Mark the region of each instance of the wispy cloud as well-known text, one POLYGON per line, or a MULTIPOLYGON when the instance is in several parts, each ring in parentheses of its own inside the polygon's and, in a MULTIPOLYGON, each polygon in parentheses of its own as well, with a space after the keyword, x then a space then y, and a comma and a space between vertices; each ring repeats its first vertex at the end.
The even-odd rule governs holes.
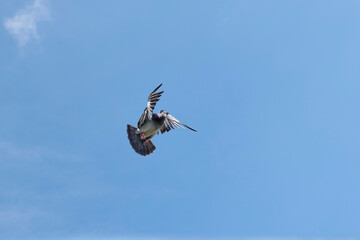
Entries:
POLYGON ((86 189, 82 189, 82 182, 78 178, 84 178, 84 175, 78 176, 77 172, 80 161, 81 166, 82 157, 75 155, 65 153, 39 146, 24 146, 14 143, 6 141, 0 139, 0 207, 0 236, 7 234, 24 234, 38 231, 39 225, 43 228, 55 226, 54 222, 61 221, 63 215, 48 207, 47 202, 56 202, 60 203, 64 199, 70 199, 78 196, 82 194, 87 194, 90 190, 86 189))
POLYGON ((60 153, 56 151, 50 150, 45 148, 37 147, 28 148, 20 147, 14 144, 0 139, 0 163, 6 161, 13 160, 20 161, 18 160, 27 161, 25 160, 33 161, 50 160, 73 161, 77 161, 78 157, 70 155, 60 153))
POLYGON ((50 14, 49 9, 47 5, 47 0, 35 0, 32 4, 17 12, 14 17, 10 18, 6 18, 4 21, 4 26, 9 32, 17 41, 20 46, 25 46, 31 38, 40 39, 37 30, 37 22, 47 20, 50 18, 50 14))
POLYGON ((14 232, 20 233, 21 232, 25 232, 31 227, 35 220, 44 219, 49 219, 46 213, 38 210, 39 209, 20 206, 15 207, 10 205, 11 206, 2 206, 0 210, 0 232, 3 234, 14 232))
POLYGON ((22 149, 11 143, 3 141, 0 140, 0 159, 4 161, 5 160, 10 159, 14 159, 33 160, 39 160, 41 157, 41 152, 37 149, 22 149))

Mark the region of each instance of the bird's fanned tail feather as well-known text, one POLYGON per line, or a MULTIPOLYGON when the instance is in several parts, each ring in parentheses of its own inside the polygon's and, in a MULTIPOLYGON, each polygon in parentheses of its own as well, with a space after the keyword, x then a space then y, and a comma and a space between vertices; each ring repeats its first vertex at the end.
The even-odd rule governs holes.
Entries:
POLYGON ((141 139, 140 138, 139 134, 137 134, 135 133, 137 129, 137 128, 132 126, 128 124, 127 126, 127 130, 128 138, 133 149, 139 154, 144 156, 148 155, 153 152, 156 148, 150 140, 145 141, 141 139))

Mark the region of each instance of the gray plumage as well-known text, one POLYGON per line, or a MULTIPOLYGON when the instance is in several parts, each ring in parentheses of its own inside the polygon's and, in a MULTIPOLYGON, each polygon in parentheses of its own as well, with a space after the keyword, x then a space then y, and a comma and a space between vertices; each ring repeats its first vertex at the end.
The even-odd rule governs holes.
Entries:
POLYGON ((162 85, 161 83, 153 92, 149 95, 147 105, 145 109, 138 122, 138 126, 137 128, 127 124, 127 130, 128 138, 133 149, 139 154, 145 156, 153 152, 156 148, 150 139, 161 132, 162 134, 171 130, 171 129, 185 127, 191 130, 196 132, 197 131, 184 124, 175 118, 166 111, 162 110, 158 113, 153 113, 156 103, 158 102, 161 95, 164 91, 156 92, 162 85))

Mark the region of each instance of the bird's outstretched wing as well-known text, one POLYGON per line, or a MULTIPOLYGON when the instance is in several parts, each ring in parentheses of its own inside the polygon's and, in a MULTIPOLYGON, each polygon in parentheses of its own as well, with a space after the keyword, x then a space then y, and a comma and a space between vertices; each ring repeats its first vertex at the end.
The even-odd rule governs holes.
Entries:
POLYGON ((143 113, 138 122, 138 127, 139 129, 141 125, 143 125, 146 120, 150 120, 152 116, 153 111, 157 101, 159 101, 159 99, 161 95, 164 91, 163 91, 156 93, 156 91, 163 85, 161 84, 149 95, 147 105, 143 113))
POLYGON ((191 128, 178 120, 171 115, 169 114, 167 114, 163 125, 160 129, 160 130, 162 134, 171 130, 172 129, 177 128, 181 128, 185 127, 193 131, 197 132, 196 130, 191 128))

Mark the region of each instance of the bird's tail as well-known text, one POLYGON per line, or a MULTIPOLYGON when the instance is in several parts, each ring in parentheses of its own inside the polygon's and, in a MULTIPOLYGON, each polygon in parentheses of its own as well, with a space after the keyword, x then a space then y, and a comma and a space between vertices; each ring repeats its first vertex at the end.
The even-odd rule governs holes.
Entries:
POLYGON ((140 139, 140 135, 135 133, 135 131, 138 129, 128 124, 127 126, 127 130, 128 138, 132 147, 135 151, 137 153, 144 156, 148 155, 153 152, 156 148, 151 141, 152 140, 144 140, 140 139))

